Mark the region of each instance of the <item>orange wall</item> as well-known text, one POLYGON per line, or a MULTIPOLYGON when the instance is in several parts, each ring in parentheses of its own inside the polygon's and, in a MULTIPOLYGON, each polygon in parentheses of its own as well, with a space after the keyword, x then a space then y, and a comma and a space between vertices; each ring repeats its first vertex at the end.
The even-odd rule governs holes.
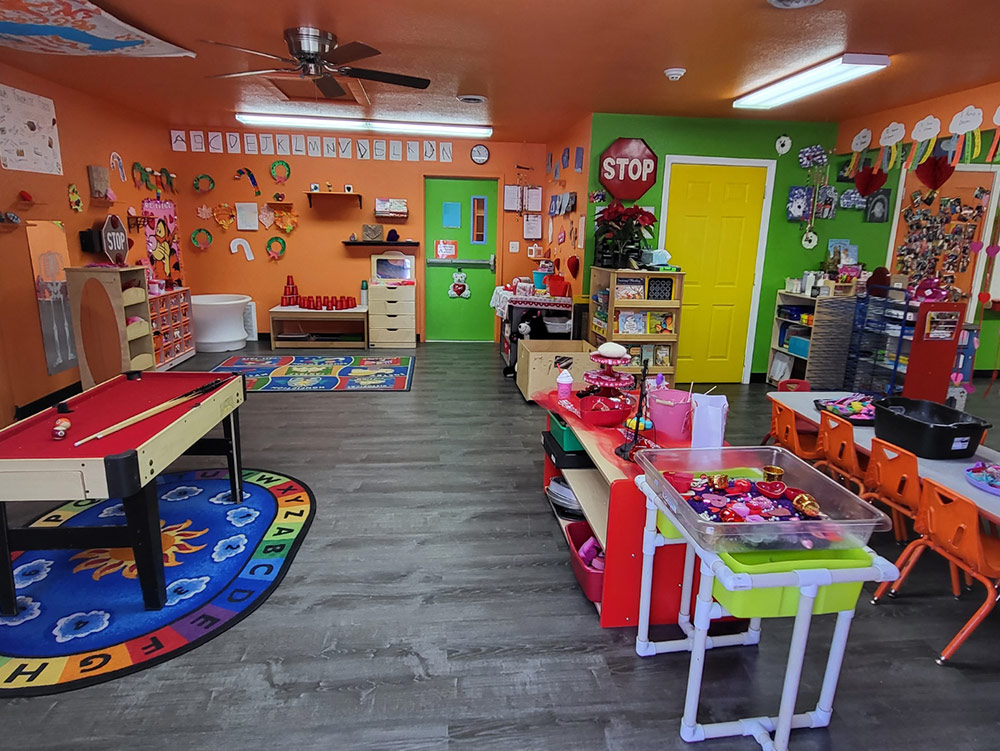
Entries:
MULTIPOLYGON (((545 175, 543 207, 543 239, 539 243, 546 247, 549 257, 561 259, 559 270, 570 284, 571 294, 581 294, 587 285, 582 280, 587 271, 585 262, 585 250, 572 242, 571 228, 579 227, 579 218, 587 214, 592 116, 588 115, 560 137, 551 139, 545 150, 553 155, 553 171, 545 175), (548 209, 550 196, 568 192, 577 192, 576 212, 553 217, 553 242, 548 242, 548 209), (565 148, 569 149, 569 167, 561 169, 559 181, 554 179, 554 166, 560 159, 565 148), (581 260, 577 277, 572 276, 566 264, 567 259, 575 254, 581 260), (576 147, 584 147, 583 172, 574 171, 576 147), (566 238, 563 243, 557 243, 560 230, 565 230, 566 238)), ((585 227, 584 235, 591 230, 585 227)))
MULTIPOLYGON (((300 294, 359 295, 361 281, 370 277, 370 256, 384 249, 347 248, 341 243, 354 233, 360 238, 362 223, 383 223, 386 233, 395 227, 401 238, 419 240, 422 247, 403 251, 425 253, 423 184, 424 176, 486 177, 498 179, 500 197, 504 183, 517 183, 516 165, 535 167, 528 175, 544 172, 544 147, 539 144, 518 144, 487 141, 491 155, 486 165, 476 166, 468 156, 474 141, 452 140, 454 160, 450 163, 392 161, 180 152, 170 153, 166 164, 179 176, 177 202, 185 280, 194 293, 244 293, 256 300, 259 330, 269 331, 268 308, 279 304, 287 274, 294 275, 300 294), (239 232, 234 224, 225 232, 211 220, 200 220, 195 210, 204 204, 211 207, 223 202, 272 200, 274 192, 283 192, 299 214, 299 226, 288 236, 275 229, 239 232), (410 217, 406 221, 374 219, 375 197, 406 198, 410 217), (316 198, 310 210, 304 194, 311 183, 319 183, 324 192, 328 180, 338 192, 348 183, 364 199, 361 211, 351 197, 316 198), (287 252, 279 261, 268 260, 265 247, 268 238, 281 234, 287 242, 287 252), (196 227, 207 227, 215 239, 208 251, 195 249, 189 235, 196 227), (284 184, 276 184, 270 174, 270 164, 277 158, 289 162, 292 177, 284 184), (213 176, 217 187, 207 195, 194 192, 191 179, 202 172, 213 176), (229 243, 238 236, 249 241, 256 260, 248 262, 243 253, 230 254, 229 243), (247 179, 234 180, 237 169, 248 167, 255 174, 263 196, 256 198, 247 179)), ((528 273, 534 265, 526 257, 520 220, 515 213, 502 213, 497 248, 499 281, 528 273), (520 240, 520 253, 508 253, 508 242, 520 240)), ((423 264, 418 264, 417 331, 423 333, 423 264)), ((158 137, 168 144, 168 129, 162 128, 158 137)), ((241 132, 304 132, 261 129, 241 132)), ((482 290, 487 299, 492 290, 482 290)), ((338 138, 353 134, 337 133, 338 138)))
MULTIPOLYGON (((162 161, 166 151, 162 134, 138 113, 125 112, 101 100, 97 100, 10 67, 0 65, 0 82, 36 94, 52 98, 55 104, 64 174, 57 176, 0 169, 0 210, 19 212, 23 220, 58 220, 65 224, 71 263, 77 265, 102 260, 81 254, 77 232, 103 220, 108 209, 90 208, 86 165, 91 164, 108 165, 110 153, 116 149, 122 156, 127 168, 134 160, 153 165, 162 161), (67 196, 67 185, 76 182, 84 199, 84 211, 78 214, 70 209, 67 196), (38 205, 28 210, 20 210, 14 205, 20 189, 30 192, 38 205)), ((0 369, 6 369, 6 376, 0 376, 0 425, 8 422, 12 414, 11 405, 24 405, 80 380, 76 368, 51 376, 47 375, 31 267, 25 231, 21 230, 0 236, 0 258, 4 259, 0 279, 0 369)), ((116 209, 124 213, 125 206, 136 203, 138 195, 131 182, 121 183, 117 176, 111 175, 111 186, 123 203, 116 209)))
POLYGON ((902 107, 875 112, 866 116, 842 121, 838 127, 837 153, 850 153, 852 138, 863 128, 872 129, 875 146, 882 130, 893 121, 902 122, 907 128, 906 143, 911 142, 910 131, 919 120, 928 115, 933 115, 941 121, 943 135, 947 135, 952 117, 966 106, 972 104, 982 109, 984 114, 983 130, 989 130, 995 127, 992 119, 997 107, 1000 103, 1000 82, 983 86, 923 101, 902 107))

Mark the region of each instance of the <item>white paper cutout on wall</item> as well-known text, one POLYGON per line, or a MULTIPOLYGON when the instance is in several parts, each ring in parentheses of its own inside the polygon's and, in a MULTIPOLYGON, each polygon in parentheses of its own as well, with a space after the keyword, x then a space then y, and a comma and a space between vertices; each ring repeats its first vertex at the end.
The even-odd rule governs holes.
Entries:
POLYGON ((291 137, 291 147, 292 155, 299 156, 306 156, 306 140, 304 134, 293 134, 291 137))
POLYGON ((0 133, 4 134, 0 142, 0 164, 7 169, 57 175, 63 174, 55 108, 53 100, 0 84, 0 133))
POLYGON ((453 144, 450 142, 441 142, 439 145, 439 161, 448 163, 452 162, 453 144))
POLYGON ((553 238, 553 220, 550 216, 548 220, 547 239, 548 243, 551 243, 553 238))
POLYGON ((209 131, 207 141, 209 153, 224 153, 224 140, 222 132, 213 132, 209 131))
POLYGON ((420 161, 421 152, 420 147, 420 141, 406 141, 406 155, 407 161, 420 161))
POLYGON ((959 112, 954 115, 950 123, 949 129, 952 134, 964 134, 977 129, 982 125, 983 119, 983 111, 979 108, 972 105, 968 105, 959 112))
POLYGON ((259 134, 258 138, 259 142, 260 154, 265 155, 274 155, 274 138, 273 134, 259 134))
POLYGON ((323 156, 326 158, 337 158, 337 139, 334 137, 323 137, 323 156))
POLYGON ((171 145, 171 149, 176 152, 183 152, 187 151, 187 133, 183 130, 171 130, 170 133, 171 145))
POLYGON ((230 244, 230 250, 233 255, 242 249, 248 262, 254 260, 253 252, 249 243, 246 239, 240 238, 234 238, 230 244))
POLYGON ((534 240, 541 239, 542 233, 542 214, 526 214, 523 218, 523 238, 526 240, 534 240))
POLYGON ((523 203, 525 211, 534 212, 542 212, 542 206, 543 192, 541 186, 533 186, 529 185, 524 187, 524 194, 523 203))
POLYGON ((275 214, 273 209, 269 205, 265 203, 260 208, 258 216, 260 224, 266 229, 269 229, 273 224, 275 220, 275 214))
POLYGON ((580 215, 578 221, 577 249, 583 249, 585 246, 585 222, 586 218, 585 215, 580 215))
POLYGON ((189 144, 191 152, 206 152, 206 141, 204 131, 189 131, 189 144))
POLYGON ((375 160, 385 160, 387 153, 387 144, 385 140, 377 139, 372 142, 372 155, 375 160))
POLYGON ((515 184, 513 185, 504 185, 503 190, 503 211, 519 211, 522 207, 522 191, 521 186, 515 184))
POLYGON ((910 170, 914 163, 923 163, 932 153, 941 130, 940 120, 933 116, 928 116, 923 118, 915 124, 911 132, 911 137, 914 142, 907 159, 904 168, 910 170))
POLYGON ((277 155, 290 155, 291 152, 290 147, 291 140, 289 135, 285 134, 275 134, 275 147, 277 155))
POLYGON ((371 149, 369 139, 356 139, 356 147, 357 159, 362 160, 369 160, 371 157, 371 149))
POLYGON ((321 137, 317 136, 307 136, 307 152, 309 157, 320 157, 322 153, 321 141, 321 137))
POLYGON ((243 136, 243 143, 244 153, 254 155, 258 154, 258 141, 257 134, 253 133, 245 133, 243 136))
POLYGON ((230 132, 226 132, 226 149, 227 153, 237 154, 241 153, 241 143, 242 141, 240 133, 230 132))
POLYGON ((339 138, 339 150, 338 152, 339 158, 346 159, 352 159, 352 138, 339 138))
POLYGON ((389 142, 389 157, 391 161, 402 161, 402 156, 403 146, 401 141, 393 140, 389 142))
POLYGON ((236 202, 235 206, 237 230, 244 231, 254 231, 258 230, 258 204, 255 202, 236 202))
POLYGON ((434 141, 423 141, 423 161, 437 161, 437 143, 434 141))

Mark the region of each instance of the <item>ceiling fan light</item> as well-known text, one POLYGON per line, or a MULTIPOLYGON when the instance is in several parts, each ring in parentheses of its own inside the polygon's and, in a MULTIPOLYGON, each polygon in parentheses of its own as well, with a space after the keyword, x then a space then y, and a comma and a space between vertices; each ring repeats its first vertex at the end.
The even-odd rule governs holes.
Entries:
POLYGON ((491 126, 371 120, 314 116, 238 112, 235 116, 236 120, 244 125, 262 127, 280 127, 349 132, 362 132, 407 135, 448 136, 464 138, 490 138, 494 132, 491 126))

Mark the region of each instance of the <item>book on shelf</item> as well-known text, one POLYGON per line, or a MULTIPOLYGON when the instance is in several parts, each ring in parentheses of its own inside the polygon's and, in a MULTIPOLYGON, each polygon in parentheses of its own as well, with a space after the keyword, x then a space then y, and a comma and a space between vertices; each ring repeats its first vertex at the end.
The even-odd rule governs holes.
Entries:
POLYGON ((642 345, 633 345, 628 347, 627 352, 630 358, 629 367, 640 367, 642 363, 642 345))
POLYGON ((644 313, 640 312, 625 310, 616 311, 616 330, 618 334, 628 335, 641 334, 647 333, 646 324, 646 318, 644 313))
POLYGON ((632 278, 621 277, 617 279, 615 287, 615 300, 638 300, 645 299, 646 292, 645 279, 641 277, 632 278))
POLYGON ((674 324, 674 314, 671 312, 648 312, 647 317, 646 328, 649 334, 671 334, 675 333, 674 324))
POLYGON ((607 329, 607 321, 595 316, 592 321, 592 329, 597 332, 601 334, 605 333, 607 329))
POLYGON ((651 347, 653 350, 653 356, 651 360, 651 365, 658 367, 670 366, 670 361, 671 345, 667 344, 661 344, 659 345, 644 345, 644 347, 651 347))

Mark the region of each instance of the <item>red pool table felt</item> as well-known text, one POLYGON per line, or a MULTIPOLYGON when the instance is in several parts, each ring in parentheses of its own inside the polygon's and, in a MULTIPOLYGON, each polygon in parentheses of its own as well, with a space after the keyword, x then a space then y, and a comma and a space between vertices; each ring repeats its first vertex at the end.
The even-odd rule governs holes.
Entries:
POLYGON ((65 401, 72 411, 64 415, 59 414, 54 406, 0 431, 0 459, 94 458, 122 453, 137 447, 183 416, 208 395, 181 404, 102 439, 96 439, 76 448, 74 442, 132 416, 221 377, 228 381, 235 377, 217 373, 193 372, 143 372, 140 379, 130 381, 123 374, 65 401), (71 420, 71 428, 63 440, 52 439, 52 428, 57 418, 62 416, 71 420))

